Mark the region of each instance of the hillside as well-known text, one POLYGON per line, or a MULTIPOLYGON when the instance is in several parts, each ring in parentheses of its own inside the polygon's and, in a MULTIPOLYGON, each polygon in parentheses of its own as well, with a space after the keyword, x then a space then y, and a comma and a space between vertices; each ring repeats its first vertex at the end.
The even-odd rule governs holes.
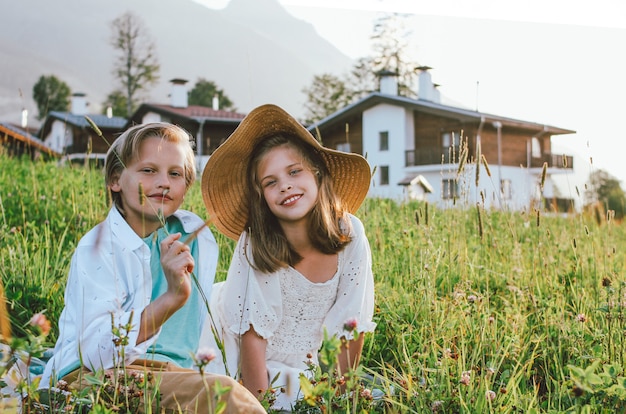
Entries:
POLYGON ((145 99, 152 102, 168 102, 169 80, 176 77, 188 79, 190 88, 199 77, 215 81, 234 102, 239 110, 245 112, 262 103, 273 102, 300 116, 304 97, 301 90, 310 83, 314 75, 326 72, 340 73, 351 65, 350 59, 316 33, 312 25, 292 16, 275 0, 233 0, 224 10, 211 10, 190 0, 162 0, 158 2, 147 0, 113 0, 106 2, 87 2, 80 0, 26 0, 20 1, 0 0, 0 6, 3 11, 3 23, 0 30, 0 120, 18 122, 22 108, 29 109, 29 122, 35 122, 36 106, 32 98, 32 87, 40 76, 53 74, 67 83, 73 91, 86 93, 93 112, 99 112, 101 103, 116 86, 111 74, 114 50, 109 43, 111 21, 129 9, 141 16, 156 44, 161 67, 159 83, 145 99))

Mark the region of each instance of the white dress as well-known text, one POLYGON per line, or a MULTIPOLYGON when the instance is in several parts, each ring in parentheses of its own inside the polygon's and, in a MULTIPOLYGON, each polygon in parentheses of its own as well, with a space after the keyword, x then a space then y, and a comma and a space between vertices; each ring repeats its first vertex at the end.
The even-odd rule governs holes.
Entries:
POLYGON ((318 363, 317 354, 323 339, 324 327, 332 335, 352 339, 352 334, 343 329, 346 320, 357 319, 357 332, 372 332, 376 324, 372 321, 374 305, 374 284, 371 266, 371 252, 362 224, 355 216, 350 216, 352 227, 352 241, 338 255, 338 267, 334 277, 323 283, 313 283, 292 267, 283 268, 269 275, 255 270, 248 263, 252 260, 250 248, 246 244, 247 238, 245 233, 241 235, 236 247, 226 281, 214 285, 210 302, 213 321, 225 349, 228 371, 221 360, 216 340, 210 329, 205 329, 200 344, 217 350, 218 357, 207 367, 208 371, 238 377, 239 347, 239 338, 252 325, 257 333, 267 340, 266 363, 270 381, 278 374, 278 379, 271 385, 275 388, 283 388, 272 408, 279 409, 290 409, 292 404, 299 398, 299 374, 305 372, 307 356, 312 356, 313 363, 318 363))

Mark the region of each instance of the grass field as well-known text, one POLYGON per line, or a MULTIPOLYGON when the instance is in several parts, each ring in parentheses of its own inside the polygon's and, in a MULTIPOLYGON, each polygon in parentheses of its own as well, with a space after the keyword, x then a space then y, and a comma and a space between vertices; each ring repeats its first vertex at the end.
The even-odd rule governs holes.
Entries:
MULTIPOLYGON (((440 211, 425 203, 396 203, 389 200, 367 199, 357 214, 365 225, 372 250, 376 290, 375 333, 367 336, 361 368, 378 378, 380 389, 386 393, 382 400, 369 406, 370 411, 408 413, 439 412, 445 413, 626 412, 625 335, 625 305, 626 228, 608 215, 597 216, 578 214, 563 216, 532 210, 520 212, 485 211, 478 203, 440 211)), ((33 313, 44 311, 54 326, 47 339, 51 345, 56 338, 56 322, 63 305, 63 291, 71 255, 79 238, 106 215, 108 206, 101 172, 78 167, 60 167, 55 164, 12 159, 0 154, 0 271, 15 337, 26 336, 26 327, 33 313)), ((217 280, 225 278, 233 243, 213 230, 221 249, 217 280)), ((206 218, 198 184, 194 185, 183 206, 206 218)))

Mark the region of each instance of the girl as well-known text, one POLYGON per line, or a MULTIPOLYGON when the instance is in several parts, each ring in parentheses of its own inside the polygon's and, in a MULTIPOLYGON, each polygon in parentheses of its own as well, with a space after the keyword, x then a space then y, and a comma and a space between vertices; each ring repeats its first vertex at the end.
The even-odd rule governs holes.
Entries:
MULTIPOLYGON (((197 351, 201 332, 207 313, 200 289, 208 295, 212 286, 217 263, 218 249, 213 235, 196 214, 179 209, 196 175, 194 156, 188 132, 174 125, 163 122, 133 126, 115 140, 107 154, 105 162, 105 182, 114 203, 106 219, 81 239, 73 255, 65 293, 65 305, 59 320, 59 336, 53 356, 47 364, 39 387, 46 388, 56 386, 58 379, 76 389, 89 386, 84 374, 124 366, 126 372, 154 371, 161 396, 160 406, 171 412, 208 413, 214 403, 199 372, 194 369, 193 354, 197 351), (121 329, 128 342, 123 353, 118 349, 120 340, 112 330, 121 326, 129 326, 128 331, 121 329), (198 279, 200 288, 192 281, 192 271, 198 279)), ((222 398, 227 404, 227 412, 265 412, 255 397, 229 377, 212 375, 206 381, 232 387, 222 398)))
MULTIPOLYGON (((371 178, 369 165, 361 155, 336 151, 322 147, 306 129, 282 109, 273 105, 264 105, 252 111, 229 138, 210 158, 203 173, 203 197, 211 219, 220 231, 230 238, 238 240, 226 281, 214 286, 211 308, 218 338, 225 346, 226 365, 208 367, 220 373, 228 373, 241 379, 245 387, 260 397, 269 386, 282 387, 273 408, 288 411, 299 397, 299 375, 307 370, 307 358, 318 364, 317 353, 322 342, 324 329, 348 340, 340 355, 338 368, 342 373, 358 364, 363 344, 363 332, 373 332, 374 287, 369 245, 361 222, 353 215, 367 194, 371 178), (347 333, 343 328, 347 320, 356 321, 357 330, 347 333), (279 380, 270 384, 277 374, 279 380)), ((201 340, 216 345, 213 333, 206 329, 201 340)))

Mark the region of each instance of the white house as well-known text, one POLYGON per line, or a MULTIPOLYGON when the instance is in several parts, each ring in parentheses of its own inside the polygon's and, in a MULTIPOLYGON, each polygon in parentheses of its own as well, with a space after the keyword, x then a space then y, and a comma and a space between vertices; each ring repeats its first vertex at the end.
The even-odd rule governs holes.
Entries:
POLYGON ((373 181, 369 196, 399 199, 420 198, 444 208, 461 204, 517 210, 542 206, 557 210, 566 210, 572 207, 567 200, 560 198, 552 183, 552 175, 572 171, 574 157, 551 153, 551 136, 576 133, 571 130, 441 104, 439 92, 431 80, 428 68, 423 67, 420 74, 418 100, 397 95, 396 76, 386 71, 380 81, 380 91, 371 94, 325 118, 308 128, 314 135, 319 133, 324 146, 360 153, 366 157, 374 169, 373 181), (417 182, 423 187, 415 192, 417 182))

